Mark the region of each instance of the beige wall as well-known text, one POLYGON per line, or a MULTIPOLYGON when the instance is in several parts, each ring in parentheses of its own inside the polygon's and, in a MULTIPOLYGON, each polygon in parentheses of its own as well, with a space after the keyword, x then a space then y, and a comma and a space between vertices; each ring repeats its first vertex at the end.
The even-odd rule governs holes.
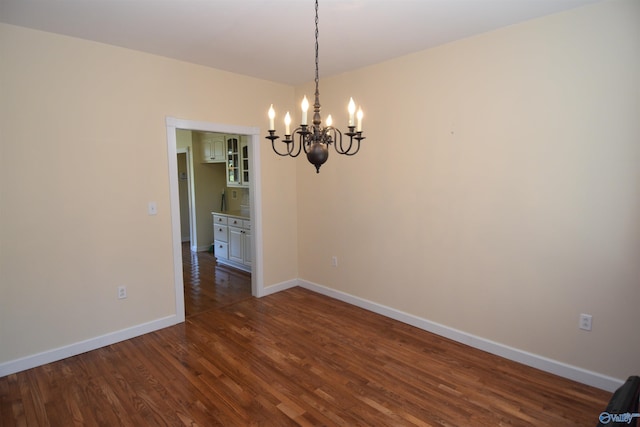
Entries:
MULTIPOLYGON (((268 104, 275 103, 285 107, 293 101, 293 88, 116 47, 0 24, 0 199, 0 364, 176 314, 175 313, 168 170, 167 152, 166 117, 245 126, 265 127, 268 104), (118 285, 128 286, 128 299, 120 301, 115 298, 118 285), (147 202, 157 201, 159 215, 147 216, 147 202)), ((278 160, 264 150, 260 159, 264 250, 264 282, 266 286, 297 278, 295 164, 278 160)))
MULTIPOLYGON (((366 139, 360 153, 349 159, 332 154, 318 176, 307 162, 298 163, 298 211, 301 278, 515 348, 620 379, 640 372, 640 130, 640 1, 607 2, 518 25, 320 81, 324 118, 330 112, 339 127, 346 127, 346 104, 350 95, 364 106, 366 139), (593 314, 593 330, 587 333, 578 329, 579 313, 593 314), (339 267, 331 268, 331 255, 338 255, 339 267)), ((296 100, 313 93, 310 85, 296 89, 296 100)))
MULTIPOLYGON (((332 113, 337 125, 344 127, 348 95, 364 105, 366 138, 361 153, 351 159, 332 155, 318 176, 304 159, 279 158, 265 146, 260 153, 265 286, 275 285, 298 277, 425 318, 496 342, 616 378, 640 372, 640 340, 636 340, 640 297, 640 144, 638 87, 640 39, 639 2, 629 0, 607 2, 508 28, 321 81, 323 113, 332 113), (592 313, 595 326, 590 334, 576 329, 580 312, 592 313), (339 267, 330 268, 331 255, 339 256, 339 267)), ((119 48, 0 24, 0 200, 0 364, 174 314, 174 301, 165 116, 264 128, 266 107, 271 103, 286 111, 311 87, 293 88, 119 48), (129 287, 129 299, 120 302, 114 297, 120 283, 129 287), (146 215, 147 201, 158 201, 158 216, 146 215)))

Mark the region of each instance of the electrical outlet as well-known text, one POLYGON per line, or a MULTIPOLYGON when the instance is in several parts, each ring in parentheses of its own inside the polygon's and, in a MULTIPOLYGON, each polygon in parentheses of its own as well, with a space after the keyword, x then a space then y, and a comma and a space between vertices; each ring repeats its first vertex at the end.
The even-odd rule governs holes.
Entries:
POLYGON ((119 286, 118 289, 118 295, 117 293, 118 299, 123 299, 127 298, 127 291, 125 286, 119 286))
POLYGON ((586 314, 580 314, 579 321, 579 328, 586 331, 591 331, 592 327, 592 315, 586 314))
POLYGON ((337 256, 333 256, 332 259, 331 263, 332 267, 337 267, 338 265, 338 260, 337 256))

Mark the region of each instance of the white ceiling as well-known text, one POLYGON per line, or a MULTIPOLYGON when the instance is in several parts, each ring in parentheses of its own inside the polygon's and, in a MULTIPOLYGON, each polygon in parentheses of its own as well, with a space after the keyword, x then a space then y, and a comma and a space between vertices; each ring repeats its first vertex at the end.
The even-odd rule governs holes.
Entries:
MULTIPOLYGON (((314 0, 0 0, 0 22, 62 34, 124 47, 291 85, 312 81, 314 77, 314 0)), ((596 2, 602 0, 319 0, 319 55, 320 77, 337 74, 527 20, 596 2)))

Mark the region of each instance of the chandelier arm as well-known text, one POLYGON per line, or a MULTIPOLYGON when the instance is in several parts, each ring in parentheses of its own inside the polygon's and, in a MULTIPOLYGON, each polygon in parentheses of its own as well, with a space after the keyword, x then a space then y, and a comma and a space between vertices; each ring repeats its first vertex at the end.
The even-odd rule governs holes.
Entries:
MULTIPOLYGON (((301 127, 299 127, 294 130, 293 134, 295 135, 296 133, 300 135, 298 143, 297 151, 295 155, 291 155, 291 157, 297 157, 301 152, 303 147, 304 135, 304 129, 301 127)), ((292 147, 292 151, 295 150, 295 144, 296 146, 295 140, 296 139, 292 138, 294 147, 292 147)))
POLYGON ((349 143, 346 149, 343 148, 342 141, 340 141, 340 145, 339 149, 336 145, 336 151, 340 154, 345 155, 349 155, 349 153, 351 150, 353 146, 353 141, 350 137, 349 139, 349 143))
POLYGON ((360 146, 361 141, 366 138, 361 136, 361 132, 354 133, 350 132, 349 133, 345 133, 349 136, 350 140, 349 149, 342 153, 340 153, 348 156, 352 156, 358 153, 360 146), (351 150, 354 138, 357 142, 356 146, 355 151, 352 152, 351 150))
POLYGON ((307 149, 310 145, 310 141, 307 137, 301 136, 300 139, 300 145, 306 154, 308 154, 308 150, 307 149))
POLYGON ((286 143, 285 141, 281 141, 286 144, 287 148, 286 152, 282 153, 276 148, 275 143, 275 139, 274 139, 270 142, 272 142, 272 147, 274 152, 278 155, 284 157, 288 156, 292 157, 296 157, 300 153, 298 152, 297 154, 293 155, 292 154, 295 148, 293 143, 286 143))
POLYGON ((360 148, 360 140, 357 140, 357 144, 355 146, 355 151, 351 152, 350 151, 352 144, 352 142, 350 142, 349 150, 346 151, 341 153, 339 153, 347 156, 351 156, 356 155, 360 148))
POLYGON ((352 148, 353 143, 353 139, 349 132, 347 132, 346 135, 349 136, 349 143, 348 147, 344 150, 343 143, 342 133, 340 133, 339 145, 336 141, 335 147, 336 151, 340 154, 344 154, 348 155, 352 148))

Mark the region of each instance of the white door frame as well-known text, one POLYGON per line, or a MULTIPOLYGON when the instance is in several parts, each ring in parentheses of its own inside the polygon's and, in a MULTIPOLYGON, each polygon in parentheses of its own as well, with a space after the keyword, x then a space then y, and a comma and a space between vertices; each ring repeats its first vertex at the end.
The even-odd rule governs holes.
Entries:
POLYGON ((189 232, 190 250, 195 251, 195 247, 193 245, 197 238, 195 216, 195 197, 192 177, 193 175, 193 166, 191 152, 191 147, 186 147, 184 148, 176 149, 177 154, 186 154, 187 182, 188 209, 189 223, 189 232))
POLYGON ((262 233, 261 173, 260 166, 260 133, 258 127, 248 127, 180 119, 167 116, 166 120, 167 136, 167 145, 169 164, 169 178, 172 233, 175 295, 176 301, 176 315, 184 322, 184 289, 182 269, 182 252, 178 184, 176 134, 177 129, 244 135, 248 137, 251 152, 250 163, 251 178, 250 183, 250 212, 253 237, 251 283, 252 295, 258 297, 264 295, 263 267, 262 233))

